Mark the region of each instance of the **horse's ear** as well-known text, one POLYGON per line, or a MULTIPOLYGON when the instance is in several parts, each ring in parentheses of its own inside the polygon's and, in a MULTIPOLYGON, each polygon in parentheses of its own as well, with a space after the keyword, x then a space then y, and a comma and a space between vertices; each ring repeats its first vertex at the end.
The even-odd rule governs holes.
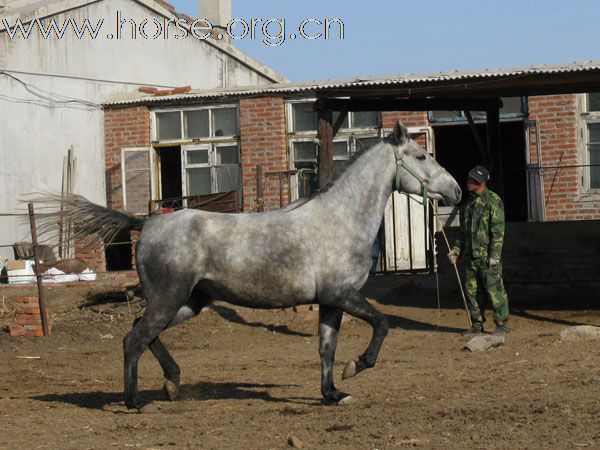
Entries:
POLYGON ((397 141, 398 145, 404 145, 410 138, 410 136, 407 128, 399 121, 395 124, 392 134, 392 135, 395 139, 397 141))

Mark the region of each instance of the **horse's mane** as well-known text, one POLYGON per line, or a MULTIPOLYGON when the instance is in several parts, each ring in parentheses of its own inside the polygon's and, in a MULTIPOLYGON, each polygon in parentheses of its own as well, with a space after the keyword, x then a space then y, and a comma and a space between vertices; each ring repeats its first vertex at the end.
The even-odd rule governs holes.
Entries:
POLYGON ((365 146, 359 150, 354 153, 348 160, 346 160, 341 168, 333 174, 333 176, 326 186, 322 188, 315 191, 311 196, 310 200, 320 195, 325 193, 332 188, 341 177, 349 168, 355 164, 357 160, 372 149, 382 144, 393 143, 393 136, 386 136, 376 143, 369 146, 365 146))

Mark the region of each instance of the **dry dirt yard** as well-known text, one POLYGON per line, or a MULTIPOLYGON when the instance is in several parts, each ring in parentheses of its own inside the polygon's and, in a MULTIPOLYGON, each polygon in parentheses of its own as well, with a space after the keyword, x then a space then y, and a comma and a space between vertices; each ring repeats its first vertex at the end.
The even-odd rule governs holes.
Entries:
MULTIPOLYGON (((314 311, 250 311, 219 302, 195 319, 162 335, 182 369, 182 391, 179 401, 167 402, 162 392, 162 372, 148 351, 140 362, 140 388, 144 397, 154 401, 161 411, 155 414, 139 414, 125 410, 122 401, 122 339, 143 306, 142 302, 126 303, 122 288, 93 283, 47 290, 48 304, 52 317, 53 335, 47 338, 9 337, 4 329, 0 334, 0 449, 214 448, 257 449, 287 449, 291 437, 301 448, 365 449, 409 447, 432 448, 591 448, 600 446, 600 342, 561 343, 558 333, 567 326, 581 324, 600 325, 600 300, 598 285, 580 290, 565 285, 524 289, 509 285, 512 304, 511 332, 504 346, 476 354, 460 350, 467 340, 458 334, 467 324, 457 291, 446 281, 439 310, 430 278, 388 276, 371 279, 365 291, 388 317, 391 328, 376 367, 350 380, 340 381, 345 362, 361 353, 368 343, 370 328, 358 320, 347 320, 342 326, 336 366, 337 386, 355 397, 354 404, 343 406, 322 405, 319 389, 318 338, 314 311)), ((3 328, 13 320, 15 296, 34 292, 31 288, 17 290, 0 287, 0 324, 3 328)))

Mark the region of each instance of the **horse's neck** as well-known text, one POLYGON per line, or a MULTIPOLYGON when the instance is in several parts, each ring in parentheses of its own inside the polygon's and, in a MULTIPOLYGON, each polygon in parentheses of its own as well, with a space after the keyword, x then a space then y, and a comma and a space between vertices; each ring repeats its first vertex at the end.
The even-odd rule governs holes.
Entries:
POLYGON ((328 190, 318 197, 318 202, 325 213, 328 221, 334 226, 340 226, 349 231, 356 230, 358 235, 370 241, 368 245, 372 244, 380 225, 387 201, 392 191, 395 174, 395 159, 393 151, 388 144, 382 143, 365 152, 342 173, 328 190))

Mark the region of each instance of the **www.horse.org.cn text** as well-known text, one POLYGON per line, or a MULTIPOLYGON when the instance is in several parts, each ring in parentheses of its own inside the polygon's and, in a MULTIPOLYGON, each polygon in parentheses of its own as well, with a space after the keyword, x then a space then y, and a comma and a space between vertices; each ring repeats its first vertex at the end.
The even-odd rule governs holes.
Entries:
POLYGON ((345 31, 343 21, 338 18, 327 18, 321 19, 307 18, 292 26, 283 18, 257 19, 232 19, 225 27, 217 27, 207 20, 184 17, 176 19, 160 18, 125 18, 121 11, 117 11, 112 22, 101 18, 95 21, 88 18, 81 20, 68 18, 61 22, 54 18, 46 19, 36 18, 28 22, 24 22, 17 18, 12 24, 5 18, 1 19, 7 36, 10 40, 27 39, 33 34, 38 33, 45 39, 62 39, 70 33, 80 40, 86 39, 133 40, 183 39, 194 38, 200 40, 257 40, 270 47, 278 47, 289 41, 300 40, 343 40, 345 31))

